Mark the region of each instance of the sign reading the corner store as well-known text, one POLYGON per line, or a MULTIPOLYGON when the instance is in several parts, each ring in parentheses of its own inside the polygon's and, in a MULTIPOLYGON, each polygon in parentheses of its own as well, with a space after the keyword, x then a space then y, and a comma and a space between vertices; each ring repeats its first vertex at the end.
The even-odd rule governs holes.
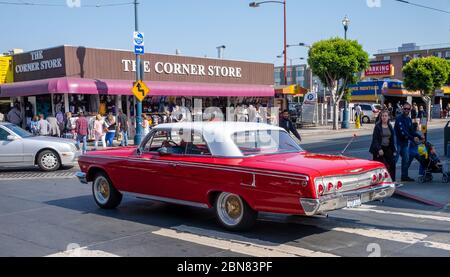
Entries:
POLYGON ((38 51, 30 52, 32 62, 30 63, 23 64, 17 65, 15 67, 15 72, 18 73, 23 73, 36 71, 53 69, 57 68, 61 68, 63 67, 62 58, 49 59, 47 60, 45 59, 43 54, 44 50, 40 50, 38 51))
MULTIPOLYGON (((165 62, 156 62, 153 64, 149 61, 143 61, 143 69, 145 73, 150 73, 152 70, 158 74, 178 75, 219 77, 238 78, 242 78, 242 68, 238 67, 210 65, 190 64, 179 63, 165 62)), ((124 72, 136 71, 136 62, 133 60, 127 60, 123 59, 122 62, 124 72)))

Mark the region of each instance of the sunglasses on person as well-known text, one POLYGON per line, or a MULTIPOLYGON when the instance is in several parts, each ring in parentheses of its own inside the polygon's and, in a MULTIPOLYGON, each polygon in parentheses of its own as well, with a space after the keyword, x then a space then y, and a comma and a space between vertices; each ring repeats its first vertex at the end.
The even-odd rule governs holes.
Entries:
POLYGON ((411 111, 411 108, 405 108, 402 110, 407 111, 411 111))

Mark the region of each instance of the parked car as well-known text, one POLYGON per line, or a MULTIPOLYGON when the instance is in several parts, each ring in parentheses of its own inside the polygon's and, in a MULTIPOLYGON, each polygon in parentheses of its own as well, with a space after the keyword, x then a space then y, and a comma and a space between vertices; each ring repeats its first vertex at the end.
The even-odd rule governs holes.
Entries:
POLYGON ((362 122, 366 124, 371 123, 375 123, 380 111, 381 111, 382 108, 381 105, 377 104, 358 104, 361 106, 363 114, 362 121, 362 122))
POLYGON ((13 124, 7 123, 0 123, 0 167, 18 167, 33 166, 37 165, 42 171, 53 171, 57 170, 62 166, 68 166, 76 164, 79 153, 75 145, 72 140, 51 137, 39 136, 35 136, 28 132, 13 124))
POLYGON ((372 161, 336 156, 313 154, 305 151, 281 128, 265 124, 251 123, 223 122, 209 123, 196 122, 158 125, 149 133, 139 146, 105 151, 90 152, 80 157, 79 162, 81 171, 76 174, 82 184, 92 182, 93 197, 97 205, 104 209, 115 209, 120 203, 124 194, 146 199, 205 208, 214 208, 219 223, 228 230, 243 230, 251 227, 256 220, 258 212, 265 212, 312 216, 343 208, 352 208, 367 202, 389 197, 395 192, 395 185, 383 164, 372 161))

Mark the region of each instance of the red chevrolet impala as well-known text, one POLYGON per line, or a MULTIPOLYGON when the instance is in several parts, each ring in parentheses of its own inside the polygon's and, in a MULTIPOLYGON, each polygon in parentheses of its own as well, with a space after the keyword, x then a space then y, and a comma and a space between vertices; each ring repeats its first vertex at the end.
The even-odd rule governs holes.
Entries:
POLYGON ((146 199, 207 208, 214 207, 219 223, 229 230, 241 230, 251 227, 257 217, 257 212, 265 212, 311 216, 343 208, 353 208, 367 202, 392 196, 395 190, 395 185, 383 164, 376 162, 339 156, 322 155, 305 152, 283 129, 270 125, 251 123, 221 122, 209 123, 198 122, 192 123, 163 124, 156 127, 148 134, 139 147, 92 152, 79 158, 80 171, 77 176, 82 183, 93 182, 92 190, 95 201, 102 209, 115 209, 120 203, 124 194, 146 199))

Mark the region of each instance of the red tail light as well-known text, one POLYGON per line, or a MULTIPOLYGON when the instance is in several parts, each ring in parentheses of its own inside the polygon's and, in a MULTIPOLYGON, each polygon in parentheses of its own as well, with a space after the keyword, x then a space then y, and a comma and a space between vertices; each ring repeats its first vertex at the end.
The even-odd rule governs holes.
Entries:
POLYGON ((372 182, 374 185, 377 181, 377 175, 374 174, 372 178, 372 182))
POLYGON ((331 191, 333 188, 333 184, 330 182, 328 185, 328 191, 331 191))
POLYGON ((342 189, 343 185, 344 184, 340 181, 338 181, 337 186, 337 188, 338 190, 342 189))
POLYGON ((318 187, 318 193, 319 195, 323 195, 324 193, 324 187, 321 183, 318 187))

